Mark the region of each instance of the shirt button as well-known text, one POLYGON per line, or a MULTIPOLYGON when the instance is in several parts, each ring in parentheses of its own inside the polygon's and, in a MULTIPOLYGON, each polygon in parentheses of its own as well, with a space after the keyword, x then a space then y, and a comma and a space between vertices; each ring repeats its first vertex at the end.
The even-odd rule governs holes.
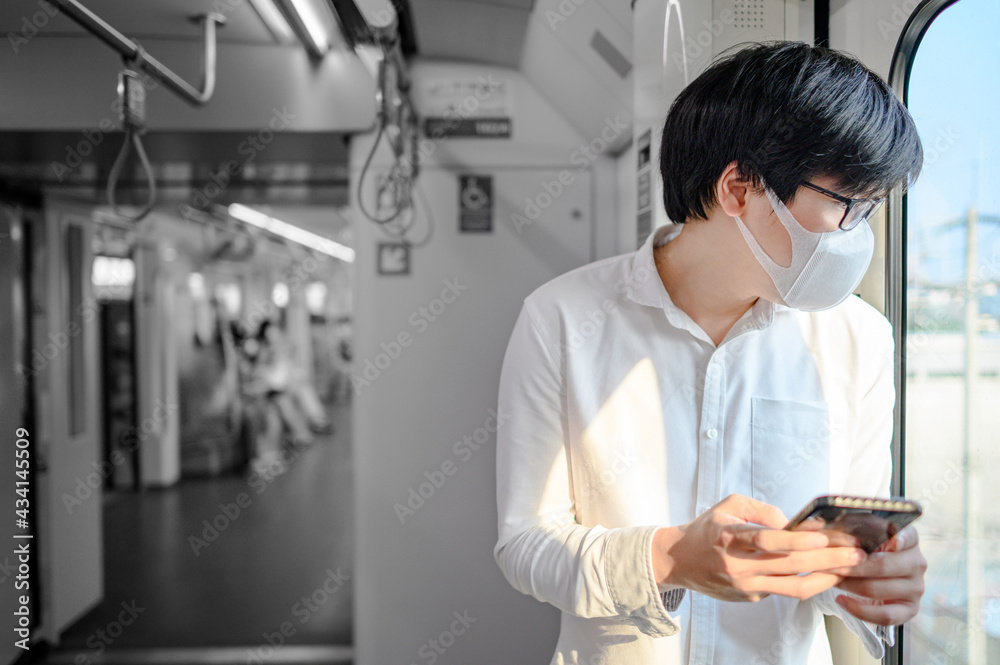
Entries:
POLYGON ((714 439, 717 437, 718 433, 716 429, 715 428, 711 428, 707 430, 706 435, 709 439, 714 439))

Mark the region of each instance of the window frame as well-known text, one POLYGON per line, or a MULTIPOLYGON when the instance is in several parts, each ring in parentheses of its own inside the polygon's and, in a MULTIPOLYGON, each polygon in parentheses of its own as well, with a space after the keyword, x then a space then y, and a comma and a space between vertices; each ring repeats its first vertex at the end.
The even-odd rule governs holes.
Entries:
MULTIPOLYGON (((906 266, 907 238, 906 194, 902 194, 902 187, 895 187, 886 200, 886 241, 885 290, 886 316, 892 325, 895 347, 894 379, 897 398, 895 403, 892 447, 893 469, 891 488, 893 495, 901 496, 905 495, 905 447, 906 355, 907 331, 906 290, 907 279, 906 266)), ((888 81, 896 96, 908 107, 908 87, 915 55, 929 27, 940 14, 960 0, 923 0, 914 10, 905 23, 893 52, 888 81)), ((895 645, 887 649, 884 661, 887 665, 903 665, 903 626, 897 626, 895 645)))

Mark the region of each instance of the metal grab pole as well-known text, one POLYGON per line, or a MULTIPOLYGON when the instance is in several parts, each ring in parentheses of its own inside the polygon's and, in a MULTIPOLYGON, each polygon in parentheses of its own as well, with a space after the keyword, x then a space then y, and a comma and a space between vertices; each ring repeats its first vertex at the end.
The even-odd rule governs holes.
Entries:
MULTIPOLYGON (((143 50, 138 65, 155 78, 171 89, 191 105, 203 105, 209 101, 214 91, 216 76, 216 24, 225 25, 226 19, 221 13, 213 12, 196 16, 192 19, 201 22, 204 46, 201 90, 196 89, 143 50)), ((76 0, 47 0, 52 4, 56 5, 69 17, 129 60, 136 59, 140 54, 140 47, 134 42, 130 40, 76 0)))

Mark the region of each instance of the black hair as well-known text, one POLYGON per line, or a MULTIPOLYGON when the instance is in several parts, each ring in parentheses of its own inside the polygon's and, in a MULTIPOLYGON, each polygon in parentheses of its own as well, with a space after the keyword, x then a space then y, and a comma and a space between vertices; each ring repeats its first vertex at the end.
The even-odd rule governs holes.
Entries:
POLYGON ((715 185, 727 166, 735 160, 738 174, 759 192, 765 182, 784 203, 791 199, 802 182, 816 176, 831 175, 839 193, 855 198, 881 197, 896 185, 909 186, 918 176, 924 155, 913 119, 885 81, 849 54, 800 42, 758 42, 728 50, 677 95, 664 122, 659 156, 665 211, 677 223, 706 218, 709 210, 716 205, 715 185))

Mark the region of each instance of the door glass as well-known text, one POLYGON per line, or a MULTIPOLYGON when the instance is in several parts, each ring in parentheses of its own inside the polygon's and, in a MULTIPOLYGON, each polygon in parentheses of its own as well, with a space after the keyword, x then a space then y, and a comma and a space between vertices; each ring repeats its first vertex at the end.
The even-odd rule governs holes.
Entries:
POLYGON ((925 154, 923 172, 907 197, 906 302, 905 451, 903 465, 906 495, 923 503, 924 517, 917 522, 922 550, 929 563, 920 614, 904 628, 904 662, 915 665, 1000 663, 1000 294, 1000 134, 995 117, 1000 104, 1000 45, 995 28, 1000 22, 1000 4, 994 0, 961 0, 941 12, 929 27, 914 56, 907 101, 922 138, 925 154))

